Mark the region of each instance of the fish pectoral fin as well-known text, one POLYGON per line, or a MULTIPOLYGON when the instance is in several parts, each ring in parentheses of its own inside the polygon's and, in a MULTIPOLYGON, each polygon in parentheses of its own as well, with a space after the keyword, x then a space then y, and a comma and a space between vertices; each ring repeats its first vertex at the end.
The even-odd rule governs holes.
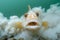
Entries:
POLYGON ((17 28, 22 29, 23 28, 22 23, 23 22, 17 22, 15 23, 16 27, 17 28))
POLYGON ((45 21, 43 23, 42 21, 42 25, 46 30, 48 27, 48 23, 49 22, 45 21))

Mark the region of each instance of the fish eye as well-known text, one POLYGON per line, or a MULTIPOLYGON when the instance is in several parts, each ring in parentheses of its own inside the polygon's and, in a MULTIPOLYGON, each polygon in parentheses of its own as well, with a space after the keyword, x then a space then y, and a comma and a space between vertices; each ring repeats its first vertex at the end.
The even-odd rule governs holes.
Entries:
POLYGON ((37 11, 36 15, 39 16, 39 13, 37 11))
POLYGON ((23 15, 26 17, 29 15, 27 14, 23 15))

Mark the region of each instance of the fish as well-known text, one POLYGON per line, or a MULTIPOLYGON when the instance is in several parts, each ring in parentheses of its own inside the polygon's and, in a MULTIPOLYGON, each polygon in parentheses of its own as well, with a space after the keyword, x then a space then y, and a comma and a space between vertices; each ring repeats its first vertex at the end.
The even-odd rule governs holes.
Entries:
MULTIPOLYGON (((20 19, 22 20, 22 24, 24 28, 24 31, 22 31, 23 32, 14 37, 19 39, 19 38, 22 38, 26 40, 38 40, 39 39, 39 31, 41 26, 41 22, 42 21, 41 18, 39 18, 40 15, 39 14, 41 13, 37 11, 34 11, 33 8, 31 9, 29 5, 29 9, 27 13, 25 13, 24 15, 22 15, 20 19), (27 33, 27 35, 25 35, 24 33, 27 33), (23 37, 21 35, 25 36, 25 37, 23 37), (40 19, 40 20, 39 19, 40 19), (19 36, 20 36, 20 37, 19 36), (19 38, 18 37, 19 37, 19 38), (28 39, 29 38, 29 39, 28 39)), ((39 11, 41 11, 39 10, 39 11)))
POLYGON ((24 16, 24 20, 25 20, 23 24, 24 25, 26 29, 32 29, 30 30, 39 29, 40 25, 39 24, 38 16, 39 18, 39 13, 37 13, 31 10, 29 10, 24 16))

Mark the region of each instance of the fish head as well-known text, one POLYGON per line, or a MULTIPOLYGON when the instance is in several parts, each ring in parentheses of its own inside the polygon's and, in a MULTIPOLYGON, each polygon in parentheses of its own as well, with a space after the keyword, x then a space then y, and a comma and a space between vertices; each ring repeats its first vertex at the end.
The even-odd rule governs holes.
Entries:
POLYGON ((32 30, 39 29, 40 28, 40 24, 39 17, 39 13, 33 12, 34 11, 30 11, 24 15, 25 19, 24 25, 26 29, 34 29, 32 30))

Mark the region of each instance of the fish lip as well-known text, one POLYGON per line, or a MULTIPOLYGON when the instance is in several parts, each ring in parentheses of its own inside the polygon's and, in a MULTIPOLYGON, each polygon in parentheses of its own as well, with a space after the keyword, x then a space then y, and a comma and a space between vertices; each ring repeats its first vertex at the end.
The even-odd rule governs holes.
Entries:
POLYGON ((26 25, 29 26, 38 26, 40 24, 37 22, 30 22, 26 25))
POLYGON ((27 26, 26 29, 29 30, 39 30, 41 28, 38 26, 27 26))

